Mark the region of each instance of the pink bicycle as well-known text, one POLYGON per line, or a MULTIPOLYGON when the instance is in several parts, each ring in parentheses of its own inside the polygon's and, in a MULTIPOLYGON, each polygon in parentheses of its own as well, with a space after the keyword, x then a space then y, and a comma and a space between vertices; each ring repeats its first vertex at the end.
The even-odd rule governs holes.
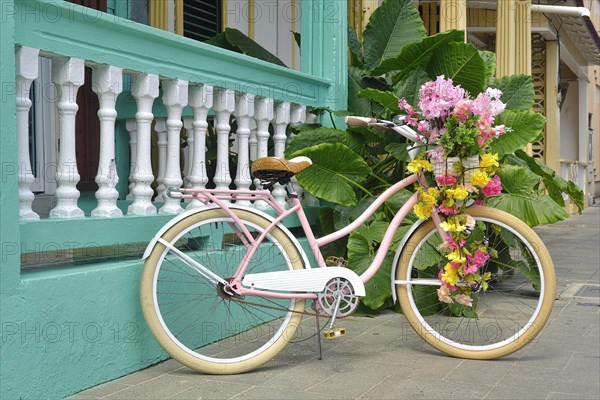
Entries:
MULTIPOLYGON (((286 187, 291 206, 287 209, 279 204, 268 191, 189 189, 170 191, 170 196, 194 199, 206 204, 175 217, 157 233, 144 254, 145 263, 141 283, 141 303, 146 321, 157 341, 171 356, 190 368, 209 374, 234 374, 254 369, 275 357, 294 336, 305 314, 330 317, 327 336, 342 335, 343 331, 334 329, 335 319, 351 315, 365 292, 365 283, 376 274, 391 246, 397 247, 391 278, 394 300, 400 302, 404 315, 417 334, 440 351, 456 357, 476 359, 493 359, 512 353, 527 344, 538 334, 550 315, 554 299, 555 279, 553 264, 546 248, 534 231, 515 217, 499 210, 476 206, 470 207, 469 214, 477 221, 469 236, 486 245, 492 256, 482 270, 492 275, 484 291, 477 282, 460 282, 456 285, 469 285, 473 292, 473 312, 468 316, 453 311, 449 304, 439 301, 436 291, 442 286, 438 274, 445 263, 437 249, 446 239, 446 233, 439 227, 442 218, 436 213, 430 221, 415 223, 399 242, 395 235, 398 227, 417 202, 415 193, 395 215, 369 268, 360 276, 340 263, 328 267, 319 248, 350 233, 362 225, 396 192, 421 180, 414 174, 389 188, 359 217, 345 228, 323 237, 315 237, 290 178, 312 164, 307 157, 298 157, 290 160, 268 157, 253 162, 253 173, 266 187, 278 183, 286 187), (302 227, 305 247, 281 222, 296 215, 302 227), (268 205, 274 215, 240 203, 249 201, 268 205), (310 249, 316 266, 312 267, 305 248, 310 249)), ((417 134, 401 123, 350 117, 347 124, 388 127, 414 141, 417 134)))

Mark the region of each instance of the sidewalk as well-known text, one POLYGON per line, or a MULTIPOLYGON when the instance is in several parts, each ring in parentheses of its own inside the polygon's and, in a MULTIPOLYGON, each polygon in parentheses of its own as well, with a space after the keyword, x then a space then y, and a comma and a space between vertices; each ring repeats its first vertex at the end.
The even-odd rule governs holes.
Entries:
POLYGON ((401 315, 388 313, 374 319, 352 317, 339 324, 347 329, 346 337, 333 341, 324 341, 324 359, 317 360, 315 342, 311 340, 290 345, 274 360, 258 370, 243 375, 227 376, 210 376, 198 374, 171 360, 80 393, 71 399, 280 399, 583 399, 600 399, 600 300, 598 296, 600 252, 600 207, 594 206, 585 210, 583 214, 553 225, 535 228, 552 253, 557 275, 557 299, 550 321, 536 341, 515 354, 496 361, 471 361, 447 357, 430 347, 414 334, 401 315), (586 293, 577 293, 585 283, 593 285, 586 293))

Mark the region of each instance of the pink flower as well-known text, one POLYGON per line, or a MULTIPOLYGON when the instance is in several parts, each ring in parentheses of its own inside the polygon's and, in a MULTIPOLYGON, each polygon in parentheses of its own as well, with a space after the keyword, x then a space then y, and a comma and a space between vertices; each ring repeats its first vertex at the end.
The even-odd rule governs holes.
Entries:
POLYGON ((443 185, 443 186, 446 185, 448 186, 453 185, 457 182, 456 178, 450 175, 443 175, 445 176, 436 177, 435 180, 436 180, 438 184, 443 185))
POLYGON ((455 250, 460 247, 461 248, 463 247, 466 242, 466 240, 464 239, 460 239, 459 243, 457 244, 453 237, 449 236, 447 239, 448 246, 451 250, 455 250))
POLYGON ((474 204, 478 206, 480 206, 484 205, 484 200, 475 200, 474 204))
POLYGON ((435 149, 426 151, 426 153, 430 159, 431 160, 436 161, 442 163, 444 160, 444 151, 443 147, 439 146, 438 145, 435 149))
POLYGON ((466 269, 463 271, 467 274, 471 274, 476 272, 480 268, 484 266, 490 258, 489 254, 479 249, 477 249, 473 255, 467 255, 468 266, 464 268, 466 269))
POLYGON ((458 102, 455 107, 453 113, 461 123, 465 123, 471 113, 473 112, 472 107, 471 101, 462 99, 458 102))
POLYGON ((451 79, 446 80, 442 74, 436 81, 424 83, 419 92, 420 100, 418 106, 422 111, 422 115, 428 119, 443 117, 441 118, 446 118, 458 102, 464 98, 465 92, 460 86, 454 86, 451 79))
POLYGON ((408 102, 404 98, 398 101, 398 108, 405 111, 410 115, 413 115, 415 112, 408 102))
MULTIPOLYGON (((472 307, 472 301, 471 297, 465 294, 461 294, 457 296, 453 299, 458 303, 469 307, 472 307)), ((439 298, 439 293, 438 296, 439 298)))
POLYGON ((458 211, 451 207, 445 207, 443 204, 439 206, 439 211, 445 215, 453 215, 457 213, 457 212, 458 211))
POLYGON ((487 197, 498 195, 502 192, 502 187, 500 177, 497 175, 495 175, 486 186, 482 188, 482 193, 487 197))

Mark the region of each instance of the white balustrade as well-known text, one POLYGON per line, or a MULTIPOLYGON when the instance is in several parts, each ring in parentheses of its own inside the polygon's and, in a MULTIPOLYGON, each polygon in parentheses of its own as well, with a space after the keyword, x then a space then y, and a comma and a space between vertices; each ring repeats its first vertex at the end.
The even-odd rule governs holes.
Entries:
POLYGON ((214 178, 215 185, 217 190, 228 190, 231 182, 229 163, 229 135, 231 130, 230 119, 231 115, 235 109, 235 91, 226 89, 218 89, 215 94, 213 110, 216 115, 217 145, 217 161, 216 172, 214 178))
POLYGON ((58 58, 53 60, 52 69, 52 79, 58 90, 58 102, 57 106, 59 117, 58 121, 59 139, 59 151, 57 163, 56 181, 58 186, 55 193, 56 205, 50 212, 50 218, 73 218, 84 217, 84 213, 77 204, 80 194, 76 186, 80 179, 77 167, 75 143, 75 122, 78 106, 76 102, 78 89, 84 84, 84 61, 76 58, 58 58))
POLYGON ((116 203, 119 194, 115 187, 118 182, 118 176, 116 172, 115 147, 115 124, 117 113, 115 108, 117 99, 122 90, 122 69, 112 66, 102 65, 94 68, 92 79, 92 90, 97 94, 99 101, 99 109, 97 114, 100 122, 100 148, 98 172, 95 179, 99 188, 96 192, 97 206, 90 214, 94 217, 114 217, 122 215, 122 211, 117 207, 116 203))
MULTIPOLYGON (((183 107, 187 106, 188 100, 188 82, 182 80, 166 79, 162 81, 163 94, 162 99, 168 115, 166 123, 168 140, 167 151, 166 168, 163 183, 167 188, 181 188, 183 184, 180 167, 180 162, 181 128, 183 127, 182 116, 183 107)), ((169 197, 163 194, 164 203, 158 213, 165 214, 180 213, 184 211, 181 205, 180 199, 169 197)))
MULTIPOLYGON (((275 119, 273 122, 275 129, 273 138, 274 144, 274 157, 284 157, 284 154, 287 137, 287 128, 290 122, 290 102, 280 102, 277 106, 275 112, 275 119)), ((285 206, 286 204, 286 191, 283 186, 279 184, 275 184, 272 193, 276 200, 281 204, 285 206)))
POLYGON ((30 89, 33 81, 38 78, 38 60, 39 50, 27 47, 19 47, 16 52, 16 120, 18 159, 19 199, 19 215, 21 220, 35 220, 39 219, 39 215, 32 210, 32 203, 34 199, 34 195, 31 190, 31 186, 35 179, 32 170, 29 149, 29 113, 32 103, 29 97, 30 89))
POLYGON ((137 137, 136 164, 134 170, 133 178, 135 185, 133 188, 133 202, 128 209, 128 214, 141 215, 149 215, 156 214, 156 209, 151 200, 154 192, 150 186, 154 179, 151 164, 151 126, 153 118, 152 109, 154 101, 159 96, 159 79, 157 75, 147 74, 137 74, 133 76, 131 87, 131 94, 136 99, 137 105, 136 122, 137 120, 137 137))
MULTIPOLYGON (((256 158, 268 157, 269 126, 274 117, 274 101, 270 98, 260 97, 255 100, 255 108, 254 119, 256 123, 257 151, 256 158)), ((264 201, 259 201, 255 203, 255 207, 259 209, 265 209, 270 208, 264 201)), ((263 190, 259 179, 255 179, 254 182, 257 190, 263 190)))
POLYGON ((258 149, 257 126, 256 122, 254 118, 253 117, 250 121, 250 132, 251 130, 249 141, 249 152, 250 160, 253 161, 257 159, 258 149))
MULTIPOLYGON (((254 95, 243 93, 238 95, 236 109, 234 113, 237 122, 238 162, 235 182, 237 190, 249 190, 252 181, 249 166, 249 140, 251 132, 250 127, 250 122, 254 114, 254 95)), ((247 200, 240 200, 237 204, 250 206, 251 202, 247 200)))
MULTIPOLYGON (((213 87, 209 85, 191 85, 189 91, 189 104, 193 111, 193 120, 192 125, 194 132, 194 142, 191 148, 192 158, 192 164, 191 173, 188 179, 191 188, 204 188, 208 182, 208 178, 206 168, 206 139, 208 124, 207 119, 208 113, 213 105, 213 87)), ((200 207, 204 204, 194 199, 189 203, 188 208, 200 207)))
MULTIPOLYGON (((300 125, 304 123, 306 119, 306 106, 301 105, 297 104, 292 104, 291 108, 290 125, 292 127, 300 125)), ((293 184, 295 190, 298 195, 302 197, 304 192, 303 188, 299 185, 297 178, 294 176, 291 180, 293 184)), ((292 141, 295 136, 294 132, 291 128, 288 136, 287 145, 289 145, 292 141)))
POLYGON ((157 195, 154 201, 164 201, 164 195, 166 187, 164 183, 164 178, 166 169, 167 149, 167 130, 166 119, 162 118, 155 118, 154 130, 157 135, 158 168, 156 180, 157 184, 157 189, 156 187, 157 195))
POLYGON ((133 176, 135 172, 136 168, 137 141, 137 124, 136 120, 132 119, 128 119, 126 122, 126 129, 129 135, 130 162, 129 176, 128 178, 129 184, 128 189, 128 193, 126 196, 126 200, 133 200, 133 196, 132 192, 135 185, 135 182, 133 176))
POLYGON ((189 117, 185 117, 183 120, 183 126, 186 131, 186 137, 187 135, 186 144, 184 151, 183 187, 190 188, 189 178, 191 171, 193 163, 193 148, 195 137, 193 129, 193 118, 189 117))

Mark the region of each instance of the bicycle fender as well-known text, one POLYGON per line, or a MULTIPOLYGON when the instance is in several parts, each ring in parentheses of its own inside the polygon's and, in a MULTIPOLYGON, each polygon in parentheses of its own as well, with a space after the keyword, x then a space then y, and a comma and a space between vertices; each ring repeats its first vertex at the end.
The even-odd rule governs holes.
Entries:
MULTIPOLYGON (((218 206, 213 204, 213 205, 204 206, 200 208, 195 208, 191 210, 188 210, 181 214, 175 217, 162 227, 154 236, 148 245, 143 255, 142 260, 147 259, 158 242, 158 239, 170 228, 182 220, 192 215, 208 210, 219 208, 218 206)), ((305 268, 310 268, 310 264, 303 248, 293 234, 281 223, 277 225, 298 249, 301 255, 305 268)), ((247 211, 256 214, 265 219, 271 222, 276 219, 264 212, 248 206, 232 204, 227 206, 231 209, 238 209, 247 211)))
POLYGON ((405 234, 402 239, 399 245, 395 255, 392 267, 391 276, 391 284, 393 300, 393 303, 396 304, 397 300, 396 290, 394 282, 396 279, 396 272, 399 260, 402 252, 405 246, 409 239, 416 230, 426 221, 422 220, 417 220, 405 234))

